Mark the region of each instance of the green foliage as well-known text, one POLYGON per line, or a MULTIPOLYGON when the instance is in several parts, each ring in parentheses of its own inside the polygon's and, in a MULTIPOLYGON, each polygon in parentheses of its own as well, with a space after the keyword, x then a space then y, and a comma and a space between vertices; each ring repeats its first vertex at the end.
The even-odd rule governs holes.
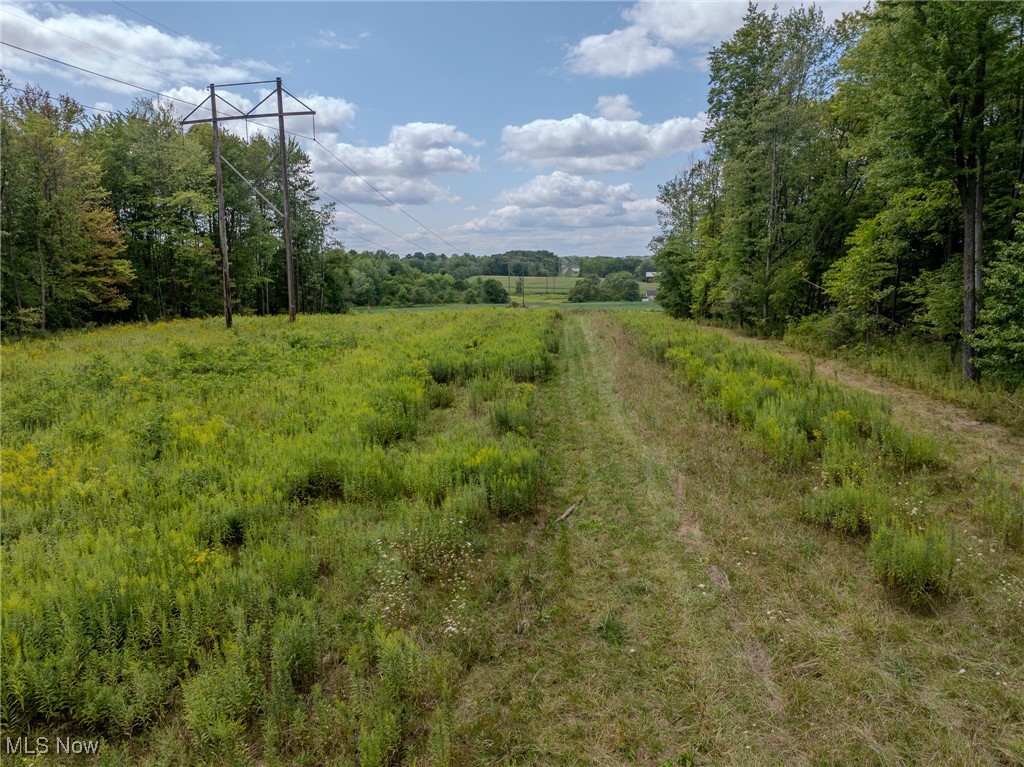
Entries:
POLYGON ((508 303, 509 299, 509 295, 505 287, 496 278, 488 278, 483 280, 481 284, 482 296, 483 303, 501 304, 508 303))
POLYGON ((848 535, 859 535, 868 533, 871 529, 874 520, 884 518, 892 512, 892 502, 885 490, 873 484, 858 484, 848 481, 840 484, 834 484, 817 493, 810 495, 805 499, 802 509, 802 516, 808 520, 848 535))
POLYGON ((535 387, 528 383, 517 384, 512 393, 491 403, 489 409, 489 415, 492 425, 499 434, 513 432, 525 436, 530 436, 533 431, 533 403, 535 387))
POLYGON ((977 501, 983 517, 1009 548, 1019 549, 1024 548, 1024 494, 1010 483, 993 476, 986 476, 981 479, 977 501))
POLYGON ((878 521, 873 530, 868 555, 870 565, 877 578, 893 592, 907 599, 910 604, 917 605, 932 597, 945 595, 949 591, 954 561, 953 531, 940 525, 932 525, 922 530, 912 522, 908 523, 893 517, 878 521))
POLYGON ((1017 4, 909 3, 884 1, 828 26, 819 9, 767 10, 751 5, 738 30, 711 52, 708 122, 704 137, 712 153, 658 189, 660 235, 649 244, 661 275, 658 300, 673 317, 714 318, 772 334, 788 324, 790 333, 823 353, 860 344, 867 349, 893 333, 915 334, 962 350, 960 378, 974 378, 974 345, 981 355, 978 364, 988 378, 1019 387, 1021 291, 1013 264, 1021 261, 1010 224, 1019 212, 1019 137, 1023 128, 1018 81, 1024 47, 1019 32, 1022 16, 1017 4), (964 288, 965 271, 977 285, 978 298, 964 288), (998 242, 993 259, 988 242, 998 242))
MULTIPOLYGON (((541 453, 529 438, 535 385, 551 371, 561 320, 548 310, 524 313, 464 310, 429 314, 308 318, 295 327, 271 318, 242 319, 226 334, 216 321, 187 321, 68 334, 51 340, 5 342, 2 473, 0 477, 4 631, 0 641, 0 719, 17 732, 53 725, 121 737, 142 734, 179 704, 187 732, 207 761, 244 760, 262 743, 264 757, 289 759, 308 735, 315 678, 340 658, 358 626, 382 618, 370 593, 379 550, 394 552, 410 588, 448 590, 469 568, 468 530, 493 516, 524 515, 535 507, 541 491, 541 453), (462 407, 476 387, 487 399, 464 420, 430 412, 432 403, 462 407), (514 405, 494 422, 504 434, 494 435, 484 402, 514 405), (451 362, 443 377, 439 359, 451 362)), ((436 683, 451 672, 426 662, 417 644, 391 636, 372 641, 366 665, 355 668, 362 691, 336 701, 349 720, 334 753, 385 763, 406 746, 413 726, 438 701, 436 683)))
POLYGON ((884 477, 902 480, 911 473, 943 466, 936 440, 901 428, 892 418, 891 406, 884 400, 862 392, 844 390, 818 379, 813 373, 749 344, 737 343, 718 333, 665 317, 634 315, 621 320, 651 351, 677 370, 711 415, 728 418, 749 433, 749 442, 781 469, 794 472, 818 457, 819 485, 802 501, 800 514, 806 519, 851 536, 873 532, 869 559, 875 573, 887 586, 908 596, 915 604, 930 594, 943 593, 949 587, 954 546, 943 526, 913 514, 905 524, 894 521, 892 497, 884 490, 884 477))
POLYGON ((1013 387, 1024 387, 1024 215, 1017 220, 1016 240, 999 243, 995 257, 986 268, 987 277, 984 303, 978 314, 979 326, 974 342, 980 354, 979 367, 1013 387))

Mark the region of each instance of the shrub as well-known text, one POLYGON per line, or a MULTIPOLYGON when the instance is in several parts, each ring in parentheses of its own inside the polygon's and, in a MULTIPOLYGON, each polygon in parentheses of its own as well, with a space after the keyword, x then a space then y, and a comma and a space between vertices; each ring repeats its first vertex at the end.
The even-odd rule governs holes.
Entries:
POLYGON ((753 424, 755 438, 760 448, 766 452, 779 467, 786 469, 792 469, 804 461, 809 455, 811 451, 805 432, 798 427, 795 417, 790 413, 776 400, 769 400, 757 413, 753 424))
POLYGON ((904 471, 931 466, 938 466, 942 464, 938 442, 929 435, 918 433, 909 433, 897 424, 890 422, 881 429, 879 437, 882 452, 892 465, 904 471))
POLYGON ((879 522, 874 529, 868 555, 870 565, 874 574, 888 589, 904 597, 913 605, 919 604, 929 597, 945 595, 950 587, 954 558, 953 530, 934 524, 921 529, 907 524, 891 516, 879 522))
POLYGON ((877 473, 870 455, 859 444, 843 439, 827 439, 822 450, 821 463, 821 475, 824 482, 837 485, 848 484, 859 484, 877 473))
POLYGON ((991 526, 994 532, 1001 537, 1006 545, 1019 550, 1024 544, 1024 496, 1009 483, 994 477, 987 477, 982 480, 978 502, 985 518, 991 526))
POLYGON ((826 526, 834 530, 850 535, 867 534, 870 530, 874 519, 885 518, 892 510, 892 501, 884 491, 874 485, 859 486, 851 483, 844 483, 839 485, 828 487, 805 498, 801 514, 809 521, 826 526))
POLYGON ((527 437, 532 433, 534 425, 533 410, 533 405, 535 386, 528 384, 517 384, 514 391, 507 396, 492 402, 489 408, 490 422, 499 435, 508 432, 513 432, 527 437))

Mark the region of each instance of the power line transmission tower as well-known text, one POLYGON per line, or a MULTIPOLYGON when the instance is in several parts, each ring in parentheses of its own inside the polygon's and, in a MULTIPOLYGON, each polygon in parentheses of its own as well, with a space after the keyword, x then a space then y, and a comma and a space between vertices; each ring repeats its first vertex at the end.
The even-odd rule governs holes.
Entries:
POLYGON ((296 302, 294 268, 292 248, 290 205, 287 172, 287 144, 284 122, 285 116, 312 116, 316 113, 290 93, 287 94, 306 107, 305 111, 283 111, 283 96, 286 92, 282 85, 282 81, 280 77, 273 81, 259 81, 226 84, 219 87, 231 87, 274 83, 276 87, 246 113, 221 98, 223 102, 236 111, 237 115, 218 116, 217 105, 216 85, 211 83, 209 87, 210 95, 181 121, 182 125, 202 123, 212 123, 218 209, 220 247, 222 258, 222 271, 225 323, 230 329, 232 320, 227 236, 218 123, 233 120, 248 120, 270 117, 278 117, 281 175, 281 185, 283 200, 283 237, 285 246, 289 321, 294 323, 296 316, 296 302), (272 112, 257 112, 275 92, 277 99, 277 110, 272 112), (208 101, 212 117, 190 119, 208 101))

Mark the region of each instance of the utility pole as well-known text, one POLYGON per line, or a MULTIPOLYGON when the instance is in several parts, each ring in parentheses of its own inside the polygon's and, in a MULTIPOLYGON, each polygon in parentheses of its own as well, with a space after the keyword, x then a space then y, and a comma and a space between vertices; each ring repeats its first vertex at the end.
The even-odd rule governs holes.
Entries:
POLYGON ((291 224, 287 170, 287 144, 284 126, 283 91, 281 78, 277 77, 276 81, 281 171, 281 183, 283 198, 284 228, 289 316, 289 322, 294 322, 296 318, 296 302, 291 230, 291 224))
POLYGON ((212 82, 209 87, 211 107, 213 142, 216 182, 216 190, 218 205, 218 218, 219 236, 222 265, 222 283, 225 325, 228 330, 232 325, 231 298, 227 234, 219 133, 217 119, 215 86, 212 82))
POLYGON ((222 269, 226 327, 231 328, 231 305, 225 208, 224 201, 218 123, 231 120, 249 120, 259 118, 278 117, 281 175, 281 184, 283 199, 283 237, 285 246, 289 321, 294 323, 296 316, 295 281, 292 247, 290 206, 287 173, 287 144, 284 126, 284 116, 316 115, 314 111, 291 94, 287 94, 306 107, 305 111, 283 111, 283 94, 287 92, 283 89, 281 77, 273 81, 259 81, 226 84, 221 87, 275 84, 275 88, 248 112, 244 112, 229 104, 238 114, 218 117, 217 108, 217 98, 214 84, 210 84, 210 96, 199 105, 181 121, 182 125, 212 122, 219 218, 219 229, 222 258, 222 269), (277 97, 277 110, 273 112, 256 112, 275 92, 277 97), (211 118, 189 118, 208 101, 210 102, 211 118))

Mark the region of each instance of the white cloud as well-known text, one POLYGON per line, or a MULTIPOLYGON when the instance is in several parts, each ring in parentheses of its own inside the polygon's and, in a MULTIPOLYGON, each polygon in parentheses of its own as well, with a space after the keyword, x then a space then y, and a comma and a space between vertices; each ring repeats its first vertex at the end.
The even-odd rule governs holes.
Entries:
POLYGON ((570 50, 567 58, 570 69, 575 72, 588 75, 630 77, 672 64, 675 60, 674 52, 670 48, 656 44, 643 28, 632 26, 605 34, 592 35, 584 38, 570 50))
MULTIPOLYGON (((547 176, 538 176, 521 186, 499 195, 498 202, 503 204, 483 215, 453 228, 455 232, 474 235, 503 233, 614 229, 620 235, 639 232, 644 238, 656 221, 657 199, 639 199, 629 183, 613 185, 557 171, 547 176)), ((594 242, 599 243, 601 238, 595 237, 594 242)))
POLYGON ((688 0, 684 2, 639 2, 623 12, 623 16, 631 25, 663 43, 677 48, 701 45, 713 45, 729 37, 740 25, 747 9, 746 0, 707 2, 699 0, 688 0))
MULTIPOLYGON (((414 122, 392 127, 386 145, 364 147, 342 142, 324 142, 335 156, 393 200, 402 204, 458 200, 451 192, 434 184, 429 178, 440 175, 473 173, 481 169, 479 156, 467 154, 458 144, 477 145, 481 143, 449 124, 414 122)), ((320 147, 313 145, 310 150, 322 187, 347 201, 383 205, 390 204, 366 183, 346 169, 320 147)))
MULTIPOLYGON (((252 79, 253 71, 265 72, 270 68, 264 61, 246 60, 236 63, 224 59, 211 44, 169 34, 149 25, 132 23, 107 14, 85 14, 71 9, 47 5, 35 7, 18 6, 14 13, 5 6, 3 20, 3 34, 5 42, 88 69, 113 76, 129 72, 130 76, 119 77, 154 91, 184 84, 194 86, 210 82, 252 79)), ((5 46, 4 51, 4 69, 8 74, 22 77, 45 73, 69 80, 74 83, 94 85, 116 93, 139 93, 134 88, 59 65, 5 46)))
MULTIPOLYGON (((676 60, 674 49, 689 49, 691 55, 686 58, 691 64, 702 61, 706 53, 720 42, 731 37, 741 24, 747 9, 747 0, 677 0, 670 2, 655 0, 641 0, 621 13, 626 25, 609 33, 588 36, 572 47, 566 57, 566 62, 571 70, 580 74, 599 76, 631 77, 674 64, 676 60)), ((856 10, 864 5, 864 0, 826 0, 816 3, 823 11, 827 21, 834 21, 844 13, 856 10)), ((783 14, 804 4, 800 2, 779 2, 779 11, 783 14)))
POLYGON ((676 117, 660 123, 644 124, 634 120, 614 120, 577 114, 565 119, 539 119, 521 126, 506 126, 501 133, 505 149, 504 160, 524 161, 534 166, 549 167, 579 173, 591 173, 642 169, 647 158, 668 156, 681 151, 689 151, 700 146, 705 117, 703 113, 695 117, 676 117))
POLYGON ((545 207, 557 207, 572 208, 615 201, 634 200, 635 196, 629 183, 613 186, 593 179, 589 179, 559 171, 546 176, 537 176, 521 187, 503 193, 498 197, 499 201, 530 208, 545 207))
POLYGON ((370 33, 364 32, 359 34, 355 41, 349 41, 342 39, 332 30, 321 30, 317 36, 309 42, 315 47, 335 49, 338 50, 355 50, 359 48, 358 41, 368 38, 370 33))
POLYGON ((613 120, 631 120, 638 119, 641 115, 641 113, 632 108, 630 97, 624 94, 612 96, 602 96, 598 98, 596 105, 596 111, 602 117, 613 120))

